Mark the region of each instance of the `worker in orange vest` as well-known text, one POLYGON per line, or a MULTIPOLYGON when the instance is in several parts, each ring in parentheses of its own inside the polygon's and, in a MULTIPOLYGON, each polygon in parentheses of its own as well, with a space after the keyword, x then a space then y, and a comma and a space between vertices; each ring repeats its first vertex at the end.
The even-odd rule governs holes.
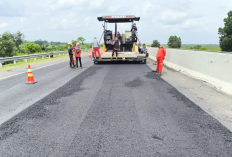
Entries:
POLYGON ((157 74, 160 76, 162 76, 161 71, 162 73, 163 63, 163 59, 164 61, 166 54, 166 50, 163 48, 164 47, 159 44, 158 45, 158 52, 156 57, 157 61, 157 74))

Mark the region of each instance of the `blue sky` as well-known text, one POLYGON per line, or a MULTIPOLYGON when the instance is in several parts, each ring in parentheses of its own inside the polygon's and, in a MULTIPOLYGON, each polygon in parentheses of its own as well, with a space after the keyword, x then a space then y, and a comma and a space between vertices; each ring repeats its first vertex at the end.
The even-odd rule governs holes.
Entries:
MULTIPOLYGON (((26 37, 25 39, 33 41, 39 39, 51 41, 55 41, 68 42, 81 36, 85 38, 87 42, 92 42, 94 37, 100 38, 102 33, 102 24, 97 19, 98 16, 109 15, 134 15, 142 19, 138 22, 137 22, 139 37, 142 43, 152 43, 153 40, 159 40, 162 44, 166 44, 170 35, 176 35, 181 38, 183 44, 218 44, 219 38, 217 30, 224 25, 223 19, 227 17, 227 13, 232 9, 232 0, 149 0, 118 0, 116 1, 104 0, 23 0, 0 0, 0 34, 7 31, 14 32, 18 30, 24 33, 26 37)), ((120 32, 123 32, 130 29, 130 25, 126 24, 119 24, 118 28, 120 32)), ((113 26, 109 26, 108 28, 113 28, 113 26)))

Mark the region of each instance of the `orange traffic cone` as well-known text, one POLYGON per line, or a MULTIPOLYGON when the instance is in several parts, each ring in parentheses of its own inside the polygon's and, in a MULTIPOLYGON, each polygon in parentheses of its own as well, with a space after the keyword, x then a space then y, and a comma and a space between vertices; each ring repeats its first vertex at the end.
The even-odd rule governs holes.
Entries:
POLYGON ((36 82, 35 83, 34 79, 30 65, 28 65, 28 80, 26 84, 35 84, 36 82))
POLYGON ((89 55, 90 60, 92 57, 91 56, 91 52, 89 55))
POLYGON ((103 50, 102 53, 100 54, 103 54, 103 50))
POLYGON ((75 66, 76 64, 76 60, 75 56, 73 56, 74 64, 75 66))

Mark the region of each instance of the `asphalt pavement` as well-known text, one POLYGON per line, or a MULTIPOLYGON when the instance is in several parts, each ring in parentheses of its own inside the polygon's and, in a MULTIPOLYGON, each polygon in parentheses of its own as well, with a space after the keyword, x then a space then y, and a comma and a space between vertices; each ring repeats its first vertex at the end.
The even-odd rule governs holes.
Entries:
MULTIPOLYGON (((40 91, 41 96, 37 99, 33 98, 34 103, 4 123, 0 127, 0 152, 1 156, 28 156, 37 157, 48 156, 61 157, 65 156, 108 157, 136 157, 157 156, 164 157, 197 156, 212 157, 216 156, 225 157, 232 157, 232 133, 226 128, 164 80, 156 75, 146 64, 94 64, 86 58, 84 62, 87 66, 83 71, 70 69, 63 63, 56 65, 57 71, 50 72, 48 69, 41 69, 39 79, 41 83, 34 86, 40 89, 46 85, 52 84, 51 81, 57 78, 56 90, 54 86, 49 92, 45 90, 40 91), (44 85, 44 77, 49 77, 41 75, 45 72, 51 77, 44 85), (70 76, 62 84, 60 78, 64 79, 66 75, 70 76)), ((32 88, 27 86, 16 83, 10 88, 1 79, 0 84, 3 89, 0 96, 6 106, 13 88, 18 90, 23 87, 22 94, 32 88), (9 92, 5 97, 1 94, 9 92)), ((36 88, 33 92, 37 92, 36 88)), ((20 100, 20 96, 16 99, 20 100)))

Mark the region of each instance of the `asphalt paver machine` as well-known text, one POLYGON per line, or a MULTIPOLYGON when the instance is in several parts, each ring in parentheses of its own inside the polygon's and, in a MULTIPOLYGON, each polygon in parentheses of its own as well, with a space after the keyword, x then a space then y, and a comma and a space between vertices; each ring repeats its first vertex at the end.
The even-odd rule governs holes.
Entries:
POLYGON ((117 15, 113 16, 106 16, 98 17, 97 19, 104 22, 103 27, 104 28, 103 35, 104 40, 103 49, 103 54, 101 54, 101 61, 98 56, 95 60, 94 57, 93 58, 94 64, 103 61, 112 61, 110 62, 117 61, 134 61, 142 63, 146 63, 147 58, 147 54, 140 54, 135 50, 135 46, 137 42, 138 38, 138 33, 137 31, 133 29, 135 25, 134 21, 139 21, 141 17, 136 17, 133 15, 117 15), (118 52, 118 59, 115 58, 115 54, 113 59, 111 59, 113 48, 113 43, 117 34, 117 24, 120 23, 131 23, 131 28, 123 34, 121 34, 122 39, 121 39, 120 43, 120 48, 118 52), (107 23, 115 23, 115 28, 114 32, 111 30, 107 30, 107 23))

